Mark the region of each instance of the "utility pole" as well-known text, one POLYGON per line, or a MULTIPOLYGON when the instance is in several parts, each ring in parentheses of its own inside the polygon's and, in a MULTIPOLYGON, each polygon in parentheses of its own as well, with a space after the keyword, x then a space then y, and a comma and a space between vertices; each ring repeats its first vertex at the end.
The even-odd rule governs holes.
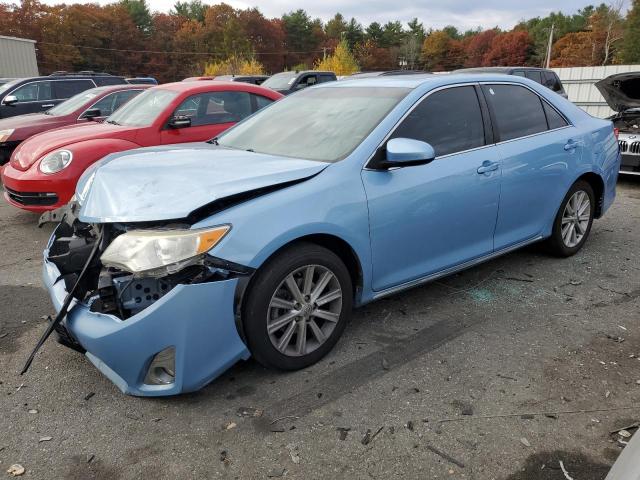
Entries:
POLYGON ((555 24, 553 22, 550 31, 547 48, 544 67, 548 69, 550 65, 551 54, 552 50, 553 39, 554 29, 555 24))

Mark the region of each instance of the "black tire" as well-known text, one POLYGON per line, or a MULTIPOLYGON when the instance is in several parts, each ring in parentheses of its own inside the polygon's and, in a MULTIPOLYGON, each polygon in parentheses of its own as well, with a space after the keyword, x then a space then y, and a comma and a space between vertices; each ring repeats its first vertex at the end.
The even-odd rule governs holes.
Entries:
MULTIPOLYGON (((314 243, 300 242, 285 249, 266 262, 255 274, 248 287, 241 315, 245 337, 249 349, 256 360, 266 367, 284 370, 295 370, 304 368, 317 362, 333 348, 342 334, 350 316, 353 304, 353 289, 350 274, 341 259, 331 251, 314 243), (309 353, 296 356, 287 355, 276 348, 267 329, 267 323, 272 317, 271 300, 288 276, 306 266, 318 266, 331 272, 334 276, 332 282, 338 282, 342 295, 338 322, 334 322, 333 330, 326 336, 326 340, 309 353)), ((299 323, 303 317, 296 317, 299 323)), ((310 328, 309 335, 315 335, 310 328)), ((298 336, 298 329, 294 335, 298 336)))
POLYGON ((573 255, 581 249, 588 238, 593 222, 596 207, 595 196, 593 189, 589 183, 583 180, 579 180, 574 183, 565 196, 555 217, 551 236, 547 240, 546 245, 549 252, 554 255, 561 257, 568 257, 573 255), (562 235, 562 224, 563 214, 570 199, 579 191, 585 192, 589 199, 590 205, 590 211, 588 223, 584 234, 580 241, 574 246, 568 246, 565 242, 562 235))

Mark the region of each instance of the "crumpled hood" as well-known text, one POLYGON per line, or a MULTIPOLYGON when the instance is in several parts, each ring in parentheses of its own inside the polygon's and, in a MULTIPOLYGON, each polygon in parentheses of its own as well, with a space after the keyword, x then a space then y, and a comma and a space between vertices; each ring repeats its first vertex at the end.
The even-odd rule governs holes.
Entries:
POLYGON ((91 122, 86 124, 74 125, 64 127, 46 131, 28 139, 19 145, 12 158, 12 167, 22 170, 26 170, 38 160, 48 153, 64 147, 69 147, 73 144, 88 140, 102 139, 104 138, 133 140, 139 127, 128 127, 103 123, 91 122))
POLYGON ((47 115, 43 113, 34 113, 30 114, 20 115, 3 119, 0 119, 0 130, 11 129, 15 130, 7 141, 21 141, 30 136, 45 130, 67 125, 70 123, 66 116, 61 116, 47 115))
POLYGON ((225 197, 311 177, 327 167, 328 163, 267 155, 215 146, 205 143, 195 143, 139 149, 110 155, 85 172, 77 184, 76 196, 81 206, 79 217, 84 222, 95 223, 159 221, 184 218, 198 208, 225 197))
POLYGON ((640 108, 640 72, 630 72, 612 75, 596 83, 595 85, 602 95, 609 106, 615 111, 619 112, 633 108, 640 108))

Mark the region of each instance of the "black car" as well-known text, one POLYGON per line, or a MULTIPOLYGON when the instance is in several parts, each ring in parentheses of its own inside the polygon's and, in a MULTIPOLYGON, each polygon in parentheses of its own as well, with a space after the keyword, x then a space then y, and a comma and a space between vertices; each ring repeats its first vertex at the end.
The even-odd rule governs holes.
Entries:
POLYGON ((215 80, 220 81, 231 81, 247 83, 257 85, 262 85, 265 80, 270 77, 266 75, 220 75, 215 77, 215 80))
POLYGON ((124 78, 104 73, 83 72, 75 73, 57 72, 48 76, 15 79, 0 85, 0 118, 6 118, 18 115, 45 111, 75 95, 89 89, 101 86, 123 84, 127 83, 124 78))
POLYGON ((146 76, 144 77, 129 77, 125 79, 127 83, 132 84, 154 85, 158 85, 158 81, 153 77, 146 76))
POLYGON ((609 106, 616 114, 608 118, 614 125, 618 132, 618 141, 622 159, 619 173, 633 175, 640 175, 640 72, 629 72, 612 75, 594 84, 609 106))
POLYGON ((318 84, 338 80, 334 72, 309 70, 311 71, 288 71, 276 74, 270 77, 262 83, 262 86, 270 88, 277 91, 283 95, 287 95, 301 89, 318 84))
POLYGON ((498 73, 510 75, 514 75, 528 78, 549 88, 565 98, 568 97, 559 78, 554 71, 542 68, 534 67, 476 67, 478 68, 457 69, 451 73, 498 73))

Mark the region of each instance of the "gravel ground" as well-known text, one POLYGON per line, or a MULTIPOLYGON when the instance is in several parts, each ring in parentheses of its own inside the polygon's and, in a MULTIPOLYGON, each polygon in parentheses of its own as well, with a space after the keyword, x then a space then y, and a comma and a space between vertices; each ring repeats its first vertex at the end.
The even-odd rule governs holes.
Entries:
POLYGON ((147 399, 124 396, 81 355, 49 340, 25 377, 17 374, 44 327, 42 316, 53 312, 40 280, 41 252, 52 229, 37 229, 37 217, 0 204, 0 476, 15 462, 26 468, 23 478, 54 479, 220 478, 255 479, 282 477, 300 479, 350 478, 564 480, 560 460, 574 480, 601 480, 622 449, 615 431, 640 419, 640 180, 621 180, 616 203, 604 219, 596 222, 585 248, 578 255, 562 260, 548 257, 535 246, 359 309, 335 350, 320 363, 304 371, 285 374, 266 370, 252 361, 241 363, 198 393, 173 398, 147 399))

